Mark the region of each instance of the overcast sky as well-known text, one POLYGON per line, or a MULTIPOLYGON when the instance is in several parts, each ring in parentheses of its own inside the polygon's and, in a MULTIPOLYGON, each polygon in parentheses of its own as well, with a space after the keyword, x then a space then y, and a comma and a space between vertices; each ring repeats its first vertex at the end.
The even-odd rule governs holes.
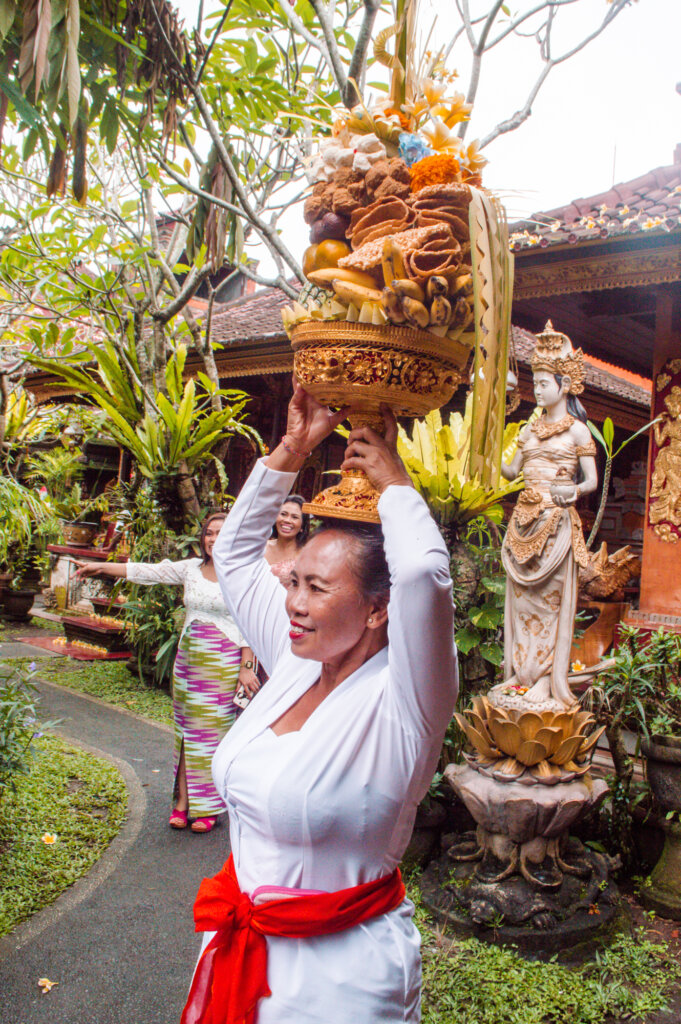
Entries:
MULTIPOLYGON (((630 180, 656 167, 672 163, 674 147, 681 142, 681 97, 674 88, 681 79, 681 0, 638 0, 630 5, 595 42, 552 72, 534 104, 532 116, 520 129, 499 138, 484 151, 491 163, 484 170, 484 184, 502 194, 511 220, 607 190, 613 183, 630 180)), ((516 40, 499 45, 483 73, 468 140, 481 136, 520 107, 539 68, 531 41, 516 40)), ((558 44, 580 35, 606 11, 606 0, 583 0, 568 11, 564 30, 555 37, 558 44)), ((451 38, 455 15, 450 14, 454 0, 422 0, 421 19, 425 26, 435 15, 438 20, 434 39, 451 38)), ((447 64, 460 71, 462 88, 466 85, 467 46, 458 43, 447 64)), ((195 0, 179 0, 178 5, 191 25, 196 7, 195 0)), ((508 0, 513 10, 527 4, 508 0)), ((300 246, 306 244, 301 225, 300 246)), ((289 228, 297 235, 297 223, 289 228)))

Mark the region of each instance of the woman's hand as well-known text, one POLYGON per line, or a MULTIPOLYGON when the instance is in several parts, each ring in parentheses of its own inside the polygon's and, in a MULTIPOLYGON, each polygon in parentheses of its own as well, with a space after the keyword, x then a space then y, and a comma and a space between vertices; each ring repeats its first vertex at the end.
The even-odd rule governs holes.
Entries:
POLYGON ((83 578, 96 575, 102 571, 102 563, 94 561, 80 561, 74 559, 74 564, 78 566, 76 573, 74 574, 75 578, 83 578))
POLYGON ((347 407, 335 413, 320 404, 309 394, 308 394, 294 375, 293 380, 293 395, 289 404, 285 438, 297 452, 310 452, 336 428, 348 414, 347 407))
POLYGON ((330 435, 348 414, 348 407, 335 412, 318 403, 312 396, 307 393, 294 375, 293 380, 293 395, 289 404, 286 430, 281 443, 266 459, 266 465, 273 470, 289 472, 297 472, 307 457, 320 442, 330 435))
POLYGON ((238 689, 243 690, 248 697, 252 698, 260 688, 260 682, 253 669, 249 669, 242 666, 239 671, 238 680, 238 689))
POLYGON ((414 486, 397 451, 397 437, 398 433, 397 422, 393 413, 386 405, 381 408, 386 426, 385 437, 381 436, 369 427, 362 427, 352 430, 349 436, 344 460, 341 467, 344 471, 354 469, 363 470, 374 488, 381 494, 389 485, 414 486))

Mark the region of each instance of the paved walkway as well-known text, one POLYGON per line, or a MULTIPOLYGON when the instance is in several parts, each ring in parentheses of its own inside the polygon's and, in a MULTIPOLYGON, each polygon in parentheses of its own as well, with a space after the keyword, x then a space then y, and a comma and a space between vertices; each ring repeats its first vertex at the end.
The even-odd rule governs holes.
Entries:
MULTIPOLYGON (((172 735, 169 729, 51 684, 40 683, 43 717, 63 719, 57 733, 115 761, 125 778, 129 795, 128 821, 96 866, 53 904, 0 940, 0 1024, 178 1024, 200 942, 193 930, 192 903, 202 877, 217 872, 228 854, 227 824, 204 836, 170 830, 167 823, 172 772, 172 735), (60 984, 43 996, 36 981, 44 975, 60 984)), ((41 650, 23 647, 23 656, 45 655, 41 650)))

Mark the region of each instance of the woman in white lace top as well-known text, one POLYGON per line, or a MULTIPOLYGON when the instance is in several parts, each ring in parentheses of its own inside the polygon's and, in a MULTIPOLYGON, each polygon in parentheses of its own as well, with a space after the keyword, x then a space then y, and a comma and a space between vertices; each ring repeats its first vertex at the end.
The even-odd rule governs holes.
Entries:
POLYGON ((203 524, 200 540, 202 556, 173 562, 166 559, 157 564, 133 562, 121 563, 79 562, 78 576, 100 574, 125 578, 134 584, 183 586, 185 616, 173 672, 174 750, 174 805, 170 820, 171 827, 182 829, 191 821, 192 832, 208 832, 214 827, 217 815, 225 810, 224 802, 214 786, 211 774, 211 761, 217 746, 235 720, 234 694, 238 686, 252 696, 260 685, 253 670, 253 655, 224 604, 212 559, 212 549, 225 517, 221 512, 209 517, 203 524))

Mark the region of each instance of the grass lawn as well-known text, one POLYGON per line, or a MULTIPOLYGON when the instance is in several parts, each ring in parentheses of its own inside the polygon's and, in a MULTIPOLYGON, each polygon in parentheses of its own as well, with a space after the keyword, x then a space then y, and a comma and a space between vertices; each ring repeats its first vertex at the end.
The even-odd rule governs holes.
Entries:
POLYGON ((166 691, 141 683, 138 677, 127 670, 122 662, 83 662, 65 658, 40 658, 37 674, 39 678, 97 697, 113 705, 135 712, 155 721, 165 724, 172 724, 172 700, 166 691))
POLYGON ((667 1009, 681 978, 681 966, 664 944, 650 941, 639 928, 633 936, 620 936, 613 944, 580 968, 564 966, 554 961, 544 963, 525 960, 510 949, 491 946, 473 939, 451 942, 436 929, 422 906, 417 885, 413 879, 407 892, 416 905, 416 921, 422 936, 423 976, 423 1024, 607 1024, 642 1021, 650 1014, 667 1009))
POLYGON ((35 756, 30 763, 28 774, 16 776, 17 792, 6 791, 0 800, 0 936, 51 902, 95 863, 120 829, 126 815, 127 795, 125 784, 118 770, 109 762, 73 748, 57 738, 48 736, 34 741, 35 756))

